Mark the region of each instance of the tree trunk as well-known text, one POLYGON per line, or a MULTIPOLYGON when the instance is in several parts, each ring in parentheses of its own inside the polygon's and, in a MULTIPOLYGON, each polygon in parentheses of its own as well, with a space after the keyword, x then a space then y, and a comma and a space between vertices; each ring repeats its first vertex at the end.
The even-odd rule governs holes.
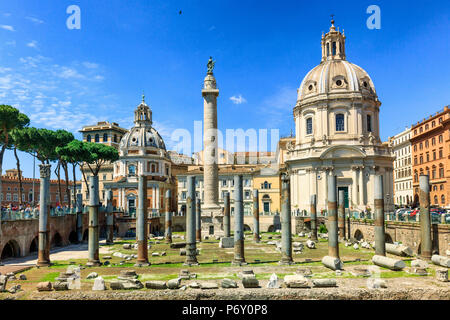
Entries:
POLYGON ((84 171, 82 167, 82 165, 80 165, 80 170, 82 173, 83 179, 85 183, 86 189, 89 196, 89 188, 86 176, 84 171))
POLYGON ((22 203, 22 177, 20 167, 20 162, 19 158, 17 154, 17 150, 15 146, 14 148, 14 153, 16 160, 17 168, 18 172, 19 190, 19 205, 23 204, 22 203))
MULTIPOLYGON (((6 144, 2 146, 0 153, 0 195, 2 191, 2 178, 1 180, 2 174, 2 169, 3 159, 4 153, 6 149, 6 144)), ((2 202, 0 197, 0 209, 1 207, 1 202, 2 202)))
POLYGON ((60 168, 61 164, 59 160, 57 166, 55 169, 55 174, 57 175, 58 185, 58 202, 61 207, 61 205, 61 187, 60 172, 60 168))
POLYGON ((76 169, 76 163, 72 163, 73 171, 73 204, 75 208, 76 206, 77 195, 76 192, 77 192, 76 187, 76 172, 75 167, 76 169))
POLYGON ((68 167, 68 163, 64 161, 63 160, 62 165, 64 170, 65 176, 65 185, 66 189, 65 191, 67 198, 68 206, 70 210, 71 207, 70 195, 69 184, 69 178, 68 167))

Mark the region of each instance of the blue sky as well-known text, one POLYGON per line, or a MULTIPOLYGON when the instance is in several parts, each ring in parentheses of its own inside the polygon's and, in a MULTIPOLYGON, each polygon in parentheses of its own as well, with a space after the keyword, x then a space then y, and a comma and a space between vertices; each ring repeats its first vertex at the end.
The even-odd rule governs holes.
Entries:
MULTIPOLYGON (((82 1, 19 0, 0 2, 0 103, 13 105, 29 115, 33 126, 71 130, 79 138, 78 130, 83 126, 103 120, 114 121, 126 128, 132 127, 133 111, 143 91, 152 110, 155 126, 163 136, 169 148, 174 145, 169 138, 174 129, 181 128, 193 131, 193 122, 203 118, 202 84, 209 55, 216 60, 215 75, 219 86, 218 117, 220 129, 278 128, 281 135, 288 135, 293 127, 292 109, 296 101, 296 91, 306 73, 320 62, 321 55, 320 40, 322 31, 329 31, 330 15, 334 13, 337 27, 345 30, 347 59, 365 69, 371 76, 382 104, 380 116, 382 141, 450 103, 449 33, 450 1, 425 1, 414 3, 407 1, 284 1, 165 1, 110 0, 82 1), (366 27, 367 6, 377 4, 381 10, 381 30, 371 30, 366 27), (81 8, 81 30, 68 30, 66 7, 74 4, 81 8)), ((32 157, 21 154, 25 175, 32 176, 32 157)), ((12 152, 6 152, 3 169, 16 167, 12 152)))

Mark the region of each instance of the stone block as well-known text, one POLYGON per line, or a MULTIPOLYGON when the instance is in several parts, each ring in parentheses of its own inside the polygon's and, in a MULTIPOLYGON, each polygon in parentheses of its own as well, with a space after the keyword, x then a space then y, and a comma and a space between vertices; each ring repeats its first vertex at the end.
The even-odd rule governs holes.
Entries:
POLYGON ((414 268, 414 267, 419 268, 428 268, 428 263, 425 261, 418 259, 411 261, 411 267, 414 268))
POLYGON ((223 237, 222 239, 221 237, 219 244, 219 248, 234 248, 234 238, 232 237, 223 237))
POLYGON ((53 288, 57 291, 64 291, 69 290, 69 285, 67 281, 58 281, 53 284, 53 288))
POLYGON ((312 272, 310 268, 306 267, 302 267, 298 268, 295 272, 297 274, 301 275, 305 277, 310 277, 312 276, 312 272))
POLYGON ((52 289, 52 283, 48 281, 44 282, 41 282, 37 284, 37 287, 36 287, 39 292, 46 291, 51 291, 52 289))
POLYGON ((8 277, 4 275, 0 275, 0 292, 5 292, 6 290, 6 286, 8 281, 8 277))
POLYGON ((369 278, 367 281, 367 287, 370 289, 387 288, 386 282, 384 280, 378 279, 369 278))
POLYGON ((314 279, 312 282, 314 287, 320 287, 318 288, 327 287, 335 287, 337 286, 336 281, 335 279, 314 279))
POLYGON ((372 262, 376 265, 394 270, 402 270, 406 266, 404 261, 383 256, 378 255, 374 255, 372 258, 372 262))
POLYGON ((259 282, 253 274, 253 276, 249 275, 247 275, 242 278, 242 283, 244 288, 259 288, 259 282))
POLYGON ((294 275, 286 275, 284 278, 284 283, 287 288, 309 288, 309 286, 308 279, 305 277, 301 275, 296 274, 294 275))
POLYGON ((438 255, 433 255, 431 259, 434 264, 437 265, 442 266, 448 268, 450 268, 450 258, 438 255))
POLYGON ((170 289, 178 289, 180 287, 181 279, 179 278, 175 278, 177 279, 172 279, 168 281, 167 282, 167 287, 170 289))
POLYGON ((101 277, 97 277, 94 281, 94 286, 93 284, 92 290, 97 291, 102 291, 106 290, 105 282, 103 278, 101 277))
POLYGON ((236 288, 238 287, 237 282, 231 279, 228 279, 226 278, 222 280, 221 285, 222 288, 236 288))
POLYGON ((441 268, 436 270, 436 279, 439 281, 444 282, 448 282, 448 269, 441 268))
POLYGON ((98 274, 95 272, 91 272, 87 277, 86 279, 94 279, 98 277, 98 274))
POLYGON ((273 289, 280 288, 280 286, 278 278, 276 274, 274 273, 273 273, 270 278, 268 283, 267 284, 267 288, 271 288, 273 289))
POLYGON ((339 270, 343 269, 343 264, 339 258, 337 258, 329 256, 324 256, 322 260, 323 265, 333 270, 339 270))
POLYGON ((200 284, 201 289, 217 289, 219 288, 217 283, 213 282, 205 282, 200 284))
POLYGON ((167 289, 167 287, 166 282, 162 281, 149 281, 145 282, 145 287, 149 289, 167 289))

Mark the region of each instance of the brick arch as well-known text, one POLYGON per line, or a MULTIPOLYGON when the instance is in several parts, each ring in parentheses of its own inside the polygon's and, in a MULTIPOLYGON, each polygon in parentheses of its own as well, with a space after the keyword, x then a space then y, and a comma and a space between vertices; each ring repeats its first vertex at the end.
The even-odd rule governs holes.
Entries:
POLYGON ((56 230, 53 234, 52 238, 51 236, 50 244, 51 248, 55 247, 59 247, 64 246, 64 242, 63 238, 59 232, 57 231, 56 230))
POLYGON ((247 231, 252 231, 251 227, 247 224, 244 224, 243 228, 244 232, 247 231))
POLYGON ((364 239, 364 236, 361 230, 359 229, 357 229, 354 234, 354 238, 358 240, 364 239))
POLYGON ((29 242, 28 241, 27 247, 29 251, 27 252, 31 253, 34 252, 38 252, 39 246, 39 235, 37 232, 34 237, 33 236, 29 242))
POLYGON ((12 239, 9 239, 1 249, 0 254, 0 260, 6 259, 7 258, 20 257, 21 253, 22 251, 23 253, 23 248, 21 248, 19 244, 16 240, 12 239))

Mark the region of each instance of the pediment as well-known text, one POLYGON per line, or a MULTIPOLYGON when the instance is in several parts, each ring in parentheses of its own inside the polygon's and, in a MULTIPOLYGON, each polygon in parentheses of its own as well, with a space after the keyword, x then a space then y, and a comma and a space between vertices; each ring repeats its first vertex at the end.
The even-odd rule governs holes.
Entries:
POLYGON ((356 147, 350 146, 334 146, 329 148, 322 153, 320 157, 322 159, 329 159, 350 158, 364 158, 367 156, 366 155, 363 151, 356 147))

